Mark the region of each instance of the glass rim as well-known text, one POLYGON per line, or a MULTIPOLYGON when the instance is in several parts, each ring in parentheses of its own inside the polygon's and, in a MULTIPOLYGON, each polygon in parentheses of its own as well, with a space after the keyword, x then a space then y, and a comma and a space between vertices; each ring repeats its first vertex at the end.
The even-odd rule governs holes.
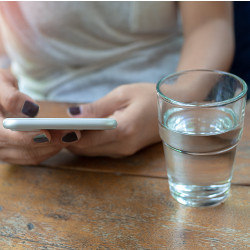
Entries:
POLYGON ((245 81, 241 78, 234 74, 218 70, 200 69, 193 69, 191 70, 185 70, 169 74, 165 76, 159 80, 156 86, 157 94, 164 100, 172 104, 180 106, 191 107, 214 107, 223 106, 228 104, 233 103, 246 96, 247 90, 247 85, 245 81), (196 103, 196 104, 181 102, 182 101, 177 101, 163 94, 160 89, 161 84, 166 80, 171 78, 175 76, 178 76, 185 73, 189 73, 190 72, 206 72, 215 73, 223 75, 227 75, 237 80, 241 83, 242 87, 242 91, 236 96, 223 101, 208 103, 196 103))

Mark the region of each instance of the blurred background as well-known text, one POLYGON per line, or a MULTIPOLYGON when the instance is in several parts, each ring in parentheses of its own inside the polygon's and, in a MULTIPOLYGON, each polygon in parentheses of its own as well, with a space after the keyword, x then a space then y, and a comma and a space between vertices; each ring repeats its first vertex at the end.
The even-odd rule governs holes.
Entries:
MULTIPOLYGON (((238 2, 234 1, 234 15, 235 37, 236 46, 235 51, 235 55, 233 63, 230 72, 237 75, 243 79, 247 83, 248 87, 248 91, 247 98, 250 99, 250 1, 238 2)), ((2 52, 3 47, 0 39, 0 68, 7 68, 9 65, 9 61, 8 57, 4 55, 3 50, 2 52)))
POLYGON ((236 44, 235 55, 234 60, 231 68, 231 72, 237 75, 243 79, 248 85, 248 100, 250 97, 250 2, 248 1, 246 2, 234 2, 234 14, 235 36, 236 44))

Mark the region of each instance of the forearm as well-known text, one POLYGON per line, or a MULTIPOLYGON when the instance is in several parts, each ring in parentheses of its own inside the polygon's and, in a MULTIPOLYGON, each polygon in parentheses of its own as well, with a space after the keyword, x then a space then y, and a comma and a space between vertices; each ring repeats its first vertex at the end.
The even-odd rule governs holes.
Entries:
MULTIPOLYGON (((234 52, 234 39, 232 11, 232 4, 229 2, 179 2, 183 23, 183 28, 184 42, 179 63, 177 69, 177 71, 196 69, 204 69, 228 71, 232 63, 234 52)), ((213 87, 216 82, 207 77, 205 78, 200 74, 191 75, 185 82, 181 77, 174 85, 169 85, 169 96, 183 101, 190 102, 194 100, 199 101, 204 100, 213 87)))
MULTIPOLYGON (((228 25, 219 20, 208 23, 204 25, 204 26, 197 30, 186 39, 182 50, 181 57, 178 67, 177 71, 180 71, 194 69, 206 69, 228 71, 230 68, 233 59, 234 49, 234 44, 233 33, 228 25)), ((193 99, 197 100, 205 98, 210 91, 213 86, 215 82, 202 78, 199 74, 191 80, 183 82, 179 80, 177 85, 175 85, 180 87, 185 98, 183 96, 183 100, 189 101, 193 99), (189 91, 194 88, 197 91, 189 91)), ((179 88, 178 91, 178 95, 180 95, 179 88)))
POLYGON ((203 25, 198 29, 193 32, 184 39, 184 44, 182 49, 180 61, 178 67, 178 71, 190 69, 215 69, 219 70, 228 71, 231 65, 233 59, 234 51, 234 39, 232 26, 228 23, 223 20, 219 19, 220 20, 214 20, 203 25))
POLYGON ((183 24, 184 45, 182 50, 181 57, 178 67, 178 71, 189 69, 214 69, 228 71, 232 62, 234 53, 234 42, 233 19, 233 14, 232 3, 228 2, 180 2, 180 8, 182 16, 183 24))

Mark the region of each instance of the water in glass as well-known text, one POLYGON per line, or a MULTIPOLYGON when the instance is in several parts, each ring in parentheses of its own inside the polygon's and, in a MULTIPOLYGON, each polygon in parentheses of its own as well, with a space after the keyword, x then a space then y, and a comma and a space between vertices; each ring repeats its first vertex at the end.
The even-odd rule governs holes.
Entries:
POLYGON ((231 108, 194 108, 187 109, 177 108, 170 108, 164 115, 163 125, 159 124, 160 130, 160 134, 164 147, 170 190, 172 196, 181 203, 190 206, 210 206, 219 204, 226 199, 229 193, 234 157, 236 151, 236 147, 242 132, 242 125, 238 124, 236 115, 231 108))

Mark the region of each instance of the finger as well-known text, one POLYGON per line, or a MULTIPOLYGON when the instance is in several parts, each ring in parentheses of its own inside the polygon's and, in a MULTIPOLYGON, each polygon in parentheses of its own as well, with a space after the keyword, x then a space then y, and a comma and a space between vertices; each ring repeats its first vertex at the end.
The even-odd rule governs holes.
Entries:
POLYGON ((5 147, 18 147, 23 146, 21 147, 29 146, 33 145, 34 146, 48 145, 51 141, 51 136, 49 131, 45 130, 38 131, 34 132, 30 132, 12 131, 1 127, 0 130, 0 146, 5 147))
POLYGON ((131 105, 119 113, 117 112, 111 117, 116 119, 118 123, 118 127, 114 130, 85 132, 81 139, 79 143, 74 146, 67 148, 72 152, 77 154, 89 156, 101 156, 120 157, 127 156, 131 155, 135 153, 141 148, 152 143, 159 141, 158 134, 157 132, 155 136, 148 136, 149 132, 154 130, 158 131, 158 127, 157 120, 155 123, 151 121, 149 122, 141 117, 141 112, 139 108, 135 104, 131 105), (144 128, 139 130, 138 128, 144 128))
POLYGON ((4 112, 13 114, 17 116, 23 116, 34 117, 38 114, 39 110, 39 107, 32 98, 19 91, 15 83, 12 82, 5 79, 0 80, 1 80, 0 85, 1 83, 0 100, 0 104, 4 112))
MULTIPOLYGON (((17 147, 21 145, 24 146, 32 145, 37 146, 46 146, 49 142, 49 144, 58 145, 63 145, 65 146, 78 141, 81 137, 81 135, 80 131, 58 130, 43 130, 32 132, 28 132, 14 131, 7 129, 3 128, 3 126, 0 126, 0 145, 3 146, 15 146, 17 147)), ((0 122, 2 125, 3 120, 4 119, 0 118, 0 122)))
POLYGON ((9 129, 5 129, 2 124, 3 124, 3 118, 0 117, 0 146, 4 147, 7 146, 17 146, 17 147, 21 145, 24 146, 41 144, 45 144, 50 143, 51 139, 51 135, 49 131, 47 130, 43 130, 31 132, 13 131, 9 129))
POLYGON ((127 156, 134 154, 141 147, 137 146, 141 144, 141 137, 134 140, 134 133, 135 129, 131 126, 126 126, 126 120, 122 113, 120 113, 116 116, 111 116, 109 117, 118 120, 118 126, 115 130, 93 131, 83 131, 81 139, 77 144, 69 146, 68 150, 75 154, 89 156, 107 156, 111 157, 116 158, 127 156))
POLYGON ((68 108, 68 112, 69 116, 74 117, 83 117, 81 118, 88 117, 95 118, 95 117, 99 118, 106 117, 110 115, 115 111, 124 108, 127 104, 128 100, 128 96, 126 94, 126 89, 122 86, 121 86, 112 91, 108 94, 102 98, 92 103, 84 104, 77 106, 73 106, 68 108))
POLYGON ((10 148, 6 147, 1 149, 0 152, 0 159, 6 162, 13 164, 23 164, 36 165, 40 163, 58 153, 61 149, 61 147, 57 146, 57 147, 50 145, 52 146, 40 148, 10 148))
MULTIPOLYGON (((118 142, 122 140, 126 137, 126 131, 124 131, 124 128, 120 125, 120 121, 118 122, 118 126, 117 128, 112 130, 92 131, 82 131, 81 136, 81 138, 78 143, 72 146, 68 147, 69 150, 74 152, 78 154, 87 155, 87 154, 84 153, 88 153, 88 155, 91 155, 91 154, 89 154, 92 150, 94 153, 97 148, 104 149, 103 153, 104 152, 108 152, 106 149, 109 147, 107 146, 115 142, 118 142)), ((115 116, 109 118, 119 119, 119 117, 113 117, 115 116)), ((94 155, 99 155, 97 154, 92 154, 94 155)))
POLYGON ((66 130, 50 130, 51 138, 51 144, 56 144, 61 145, 65 147, 77 142, 81 139, 81 132, 77 130, 76 131, 66 130))
POLYGON ((91 148, 100 145, 105 145, 112 142, 118 141, 121 139, 120 136, 121 134, 125 134, 126 132, 123 127, 122 124, 124 124, 122 118, 119 113, 115 116, 108 116, 108 118, 116 119, 118 122, 119 120, 118 125, 115 129, 107 130, 97 130, 81 131, 81 137, 78 142, 76 146, 78 146, 84 148, 91 148))
POLYGON ((0 80, 1 82, 5 80, 9 81, 10 83, 11 84, 17 88, 18 88, 18 84, 17 80, 14 75, 9 71, 11 70, 5 69, 0 69, 0 80))
POLYGON ((131 136, 137 128, 136 129, 137 119, 137 114, 136 105, 134 108, 134 105, 131 105, 126 108, 120 111, 117 111, 113 114, 109 116, 108 117, 116 120, 118 125, 116 129, 108 130, 89 131, 85 131, 82 134, 81 140, 79 140, 79 146, 80 144, 84 147, 88 147, 89 148, 100 145, 105 145, 108 143, 127 140, 129 136, 131 136))
POLYGON ((117 135, 115 131, 107 130, 103 131, 83 131, 81 137, 81 138, 77 144, 76 145, 77 147, 86 148, 92 148, 99 145, 105 145, 108 143, 110 143, 117 140, 117 135))

